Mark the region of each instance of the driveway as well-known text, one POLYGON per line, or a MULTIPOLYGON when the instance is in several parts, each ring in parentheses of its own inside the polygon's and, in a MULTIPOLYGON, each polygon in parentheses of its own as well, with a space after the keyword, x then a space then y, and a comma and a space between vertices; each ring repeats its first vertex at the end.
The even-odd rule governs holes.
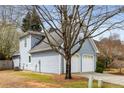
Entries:
POLYGON ((100 79, 104 81, 105 82, 111 83, 115 84, 122 85, 124 86, 124 76, 115 75, 109 74, 104 74, 92 72, 93 73, 83 73, 77 74, 75 75, 80 76, 88 78, 91 76, 96 80, 99 80, 100 79))

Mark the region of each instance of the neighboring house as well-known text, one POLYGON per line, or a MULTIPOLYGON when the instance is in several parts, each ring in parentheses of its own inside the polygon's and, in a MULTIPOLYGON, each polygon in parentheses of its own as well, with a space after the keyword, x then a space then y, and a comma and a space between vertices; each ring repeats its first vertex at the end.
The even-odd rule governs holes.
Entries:
MULTIPOLYGON (((16 52, 13 56, 14 65, 15 67, 19 67, 24 70, 28 70, 37 72, 48 73, 53 73, 60 74, 65 73, 66 69, 65 65, 65 61, 63 57, 59 54, 52 50, 50 46, 42 41, 47 41, 43 33, 39 32, 27 31, 24 35, 20 37, 20 45, 19 52, 16 52)), ((78 53, 75 54, 72 58, 72 64, 71 69, 72 73, 81 72, 94 72, 96 68, 97 54, 99 52, 93 40, 91 39, 87 39, 78 53)), ((62 40, 59 37, 55 32, 51 32, 52 36, 58 40, 60 44, 63 44, 62 40)), ((73 52, 73 49, 72 50, 73 52)))

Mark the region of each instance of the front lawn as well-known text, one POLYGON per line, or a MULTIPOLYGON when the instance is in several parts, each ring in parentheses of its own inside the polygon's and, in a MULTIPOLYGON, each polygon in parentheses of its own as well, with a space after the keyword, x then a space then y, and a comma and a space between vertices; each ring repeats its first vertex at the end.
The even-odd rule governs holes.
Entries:
MULTIPOLYGON (((87 79, 82 77, 78 77, 73 75, 73 79, 71 80, 66 80, 64 79, 64 75, 59 75, 43 74, 37 73, 25 71, 18 71, 20 72, 15 72, 16 75, 24 78, 27 80, 31 81, 27 83, 30 83, 28 84, 37 85, 39 88, 40 86, 43 87, 42 85, 44 85, 46 87, 56 87, 71 88, 87 88, 88 79, 87 81, 87 79)), ((103 88, 123 88, 124 86, 117 85, 113 84, 105 83, 104 84, 103 88)), ((97 81, 94 81, 94 88, 97 88, 97 81)))

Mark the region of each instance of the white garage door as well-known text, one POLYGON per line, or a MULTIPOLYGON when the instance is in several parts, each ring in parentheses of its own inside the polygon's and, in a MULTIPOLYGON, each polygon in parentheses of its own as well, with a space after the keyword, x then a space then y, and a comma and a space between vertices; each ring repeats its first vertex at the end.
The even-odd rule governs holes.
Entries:
POLYGON ((94 70, 94 59, 93 55, 83 55, 82 58, 82 72, 93 72, 94 70))
MULTIPOLYGON (((72 73, 79 72, 80 72, 80 56, 76 54, 76 55, 73 56, 71 60, 71 71, 72 73)), ((64 66, 64 72, 66 72, 66 63, 64 66)), ((65 62, 64 61, 64 63, 65 63, 65 62)))
POLYGON ((71 66, 71 71, 74 72, 80 72, 80 60, 79 55, 75 55, 72 57, 71 66))

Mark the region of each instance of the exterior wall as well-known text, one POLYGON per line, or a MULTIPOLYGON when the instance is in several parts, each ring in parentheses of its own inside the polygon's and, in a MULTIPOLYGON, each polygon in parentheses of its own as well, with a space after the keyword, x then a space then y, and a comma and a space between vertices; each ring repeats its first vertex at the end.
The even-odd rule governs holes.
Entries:
POLYGON ((21 61, 20 59, 21 67, 21 69, 30 70, 31 70, 31 63, 29 61, 29 56, 31 56, 31 54, 29 52, 32 47, 34 47, 34 45, 36 45, 39 41, 41 37, 33 35, 27 35, 27 36, 21 39, 20 40, 20 57, 21 61), (25 38, 27 41, 27 45, 25 48, 25 38))
POLYGON ((19 67, 20 63, 20 57, 18 56, 14 56, 12 59, 12 60, 14 64, 14 68, 17 67, 19 67))
POLYGON ((61 59, 62 59, 60 55, 53 51, 44 51, 46 52, 41 52, 32 54, 31 69, 33 71, 37 72, 50 73, 61 74, 62 70, 61 63, 62 62, 61 59), (40 65, 39 63, 40 61, 40 65))
POLYGON ((24 38, 20 39, 20 57, 21 61, 20 59, 21 63, 21 69, 29 70, 29 66, 28 68, 29 62, 29 55, 30 57, 29 51, 31 48, 31 35, 29 35, 24 38), (27 39, 27 45, 25 48, 25 39, 27 39))

